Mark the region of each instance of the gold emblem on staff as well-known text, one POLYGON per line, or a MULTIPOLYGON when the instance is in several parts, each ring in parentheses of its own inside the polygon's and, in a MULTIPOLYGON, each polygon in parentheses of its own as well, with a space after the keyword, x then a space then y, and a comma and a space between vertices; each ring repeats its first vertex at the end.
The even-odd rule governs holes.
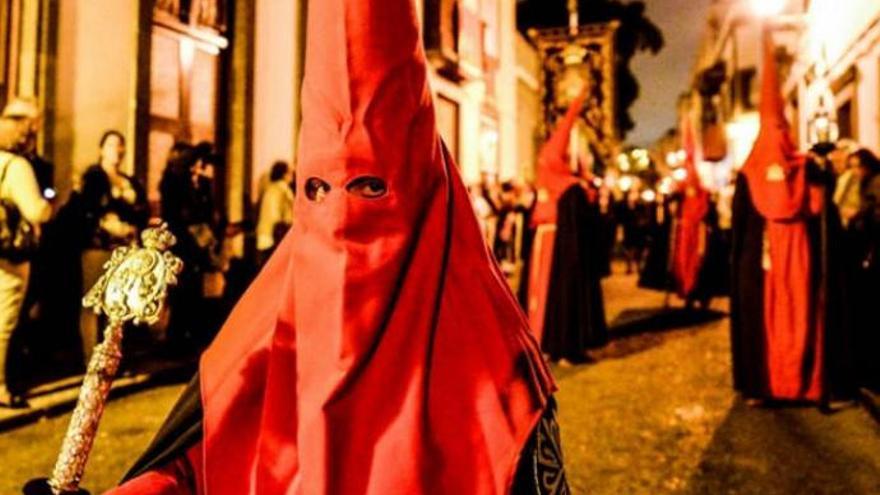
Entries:
POLYGON ((35 482, 44 487, 30 493, 74 494, 85 493, 79 486, 113 380, 119 367, 123 327, 126 323, 153 324, 159 320, 169 287, 177 283, 177 277, 184 264, 168 251, 177 241, 163 224, 159 227, 145 230, 141 235, 143 247, 129 246, 116 249, 104 267, 105 271, 94 287, 89 290, 83 300, 83 305, 107 317, 108 321, 103 333, 103 342, 96 346, 81 388, 77 405, 74 411, 51 479, 35 482))
POLYGON ((83 299, 83 306, 93 309, 97 313, 106 315, 110 321, 121 323, 132 321, 136 324, 155 324, 159 319, 169 286, 177 283, 177 274, 182 270, 182 262, 167 250, 176 242, 174 237, 164 226, 157 229, 148 229, 142 234, 143 248, 133 247, 122 247, 115 250, 105 267, 105 273, 83 299))

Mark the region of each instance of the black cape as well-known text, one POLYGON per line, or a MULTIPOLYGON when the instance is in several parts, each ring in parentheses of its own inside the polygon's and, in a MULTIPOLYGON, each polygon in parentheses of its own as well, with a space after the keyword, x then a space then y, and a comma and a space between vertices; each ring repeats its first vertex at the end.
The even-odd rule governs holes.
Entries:
MULTIPOLYGON (((770 398, 766 357, 764 317, 764 272, 762 264, 765 220, 756 209, 751 200, 748 183, 744 176, 740 175, 737 180, 736 190, 733 200, 733 221, 731 291, 731 340, 734 388, 747 398, 763 399, 770 398)), ((830 398, 852 398, 855 393, 855 373, 852 354, 852 319, 847 309, 848 287, 841 262, 845 254, 840 251, 842 231, 838 213, 830 206, 826 217, 829 239, 828 267, 829 271, 829 285, 825 319, 825 378, 830 398)), ((808 222, 808 231, 811 243, 813 284, 816 294, 820 294, 822 256, 821 251, 821 221, 818 217, 808 222)))
POLYGON ((543 349, 553 360, 566 359, 576 362, 584 360, 586 350, 604 345, 609 341, 601 285, 603 241, 600 213, 597 205, 590 204, 582 187, 576 183, 562 195, 558 202, 557 230, 554 244, 544 326, 543 349))

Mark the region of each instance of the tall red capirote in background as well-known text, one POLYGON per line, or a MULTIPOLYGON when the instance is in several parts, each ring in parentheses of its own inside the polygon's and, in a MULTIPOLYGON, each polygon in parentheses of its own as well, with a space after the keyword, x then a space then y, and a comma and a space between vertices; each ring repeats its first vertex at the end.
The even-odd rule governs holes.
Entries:
POLYGON ((696 287, 705 256, 706 242, 706 232, 704 221, 710 209, 710 196, 700 179, 696 166, 697 154, 696 134, 691 119, 685 116, 681 123, 682 146, 686 156, 684 164, 687 176, 678 189, 682 197, 676 220, 675 243, 673 247, 672 273, 678 295, 687 299, 696 287))
POLYGON ((203 464, 207 489, 210 494, 389 494, 499 494, 508 492, 520 453, 555 387, 525 320, 483 242, 465 188, 438 135, 415 7, 412 0, 322 0, 310 3, 298 175, 297 220, 291 233, 241 302, 200 364, 204 415, 203 464), (321 194, 308 194, 313 185, 322 184, 321 194))
POLYGON ((752 151, 742 170, 747 180, 751 201, 766 222, 766 240, 768 244, 768 265, 764 267, 764 313, 769 389, 772 398, 819 401, 823 391, 823 364, 824 310, 818 302, 814 288, 811 264, 812 255, 806 219, 822 210, 821 192, 808 186, 804 156, 799 154, 791 137, 778 80, 778 73, 770 32, 764 31, 764 68, 760 107, 761 128, 752 151))
POLYGON ((539 152, 535 186, 537 190, 536 204, 531 223, 535 230, 535 234, 529 269, 528 305, 527 312, 531 326, 537 340, 541 343, 547 302, 547 298, 555 241, 555 229, 559 200, 566 190, 580 181, 571 168, 569 157, 569 148, 571 132, 582 109, 586 95, 586 90, 573 101, 539 152))
POLYGON ((579 182, 579 178, 572 169, 569 157, 569 148, 571 132, 582 109, 587 93, 583 93, 574 99, 564 115, 560 120, 547 141, 540 149, 537 165, 535 186, 538 192, 537 203, 532 218, 532 226, 556 223, 558 201, 569 187, 579 182))

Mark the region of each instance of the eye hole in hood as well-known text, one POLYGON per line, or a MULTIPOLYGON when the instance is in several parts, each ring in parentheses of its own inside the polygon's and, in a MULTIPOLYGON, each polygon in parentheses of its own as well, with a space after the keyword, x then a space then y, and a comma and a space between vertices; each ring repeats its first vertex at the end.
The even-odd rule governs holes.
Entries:
POLYGON ((386 182, 382 179, 374 176, 362 176, 352 180, 346 187, 347 192, 365 199, 377 199, 386 195, 388 190, 386 182))
POLYGON ((309 177, 305 183, 305 193, 307 198, 311 201, 319 203, 322 202, 331 189, 331 186, 325 181, 316 177, 309 177))

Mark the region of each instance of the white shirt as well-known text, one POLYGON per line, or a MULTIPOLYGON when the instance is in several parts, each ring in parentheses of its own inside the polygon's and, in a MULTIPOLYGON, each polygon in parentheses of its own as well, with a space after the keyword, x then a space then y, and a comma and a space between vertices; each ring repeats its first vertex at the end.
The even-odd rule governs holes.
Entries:
POLYGON ((294 195, 289 185, 283 179, 271 183, 267 186, 261 198, 256 232, 257 236, 257 249, 263 251, 272 248, 275 244, 274 232, 277 224, 291 225, 293 221, 293 215, 294 195))
POLYGON ((50 219, 51 213, 51 205, 42 197, 32 166, 23 158, 4 151, 0 151, 0 177, 5 173, 2 184, 0 184, 0 198, 9 199, 17 206, 23 218, 37 227, 50 219))

